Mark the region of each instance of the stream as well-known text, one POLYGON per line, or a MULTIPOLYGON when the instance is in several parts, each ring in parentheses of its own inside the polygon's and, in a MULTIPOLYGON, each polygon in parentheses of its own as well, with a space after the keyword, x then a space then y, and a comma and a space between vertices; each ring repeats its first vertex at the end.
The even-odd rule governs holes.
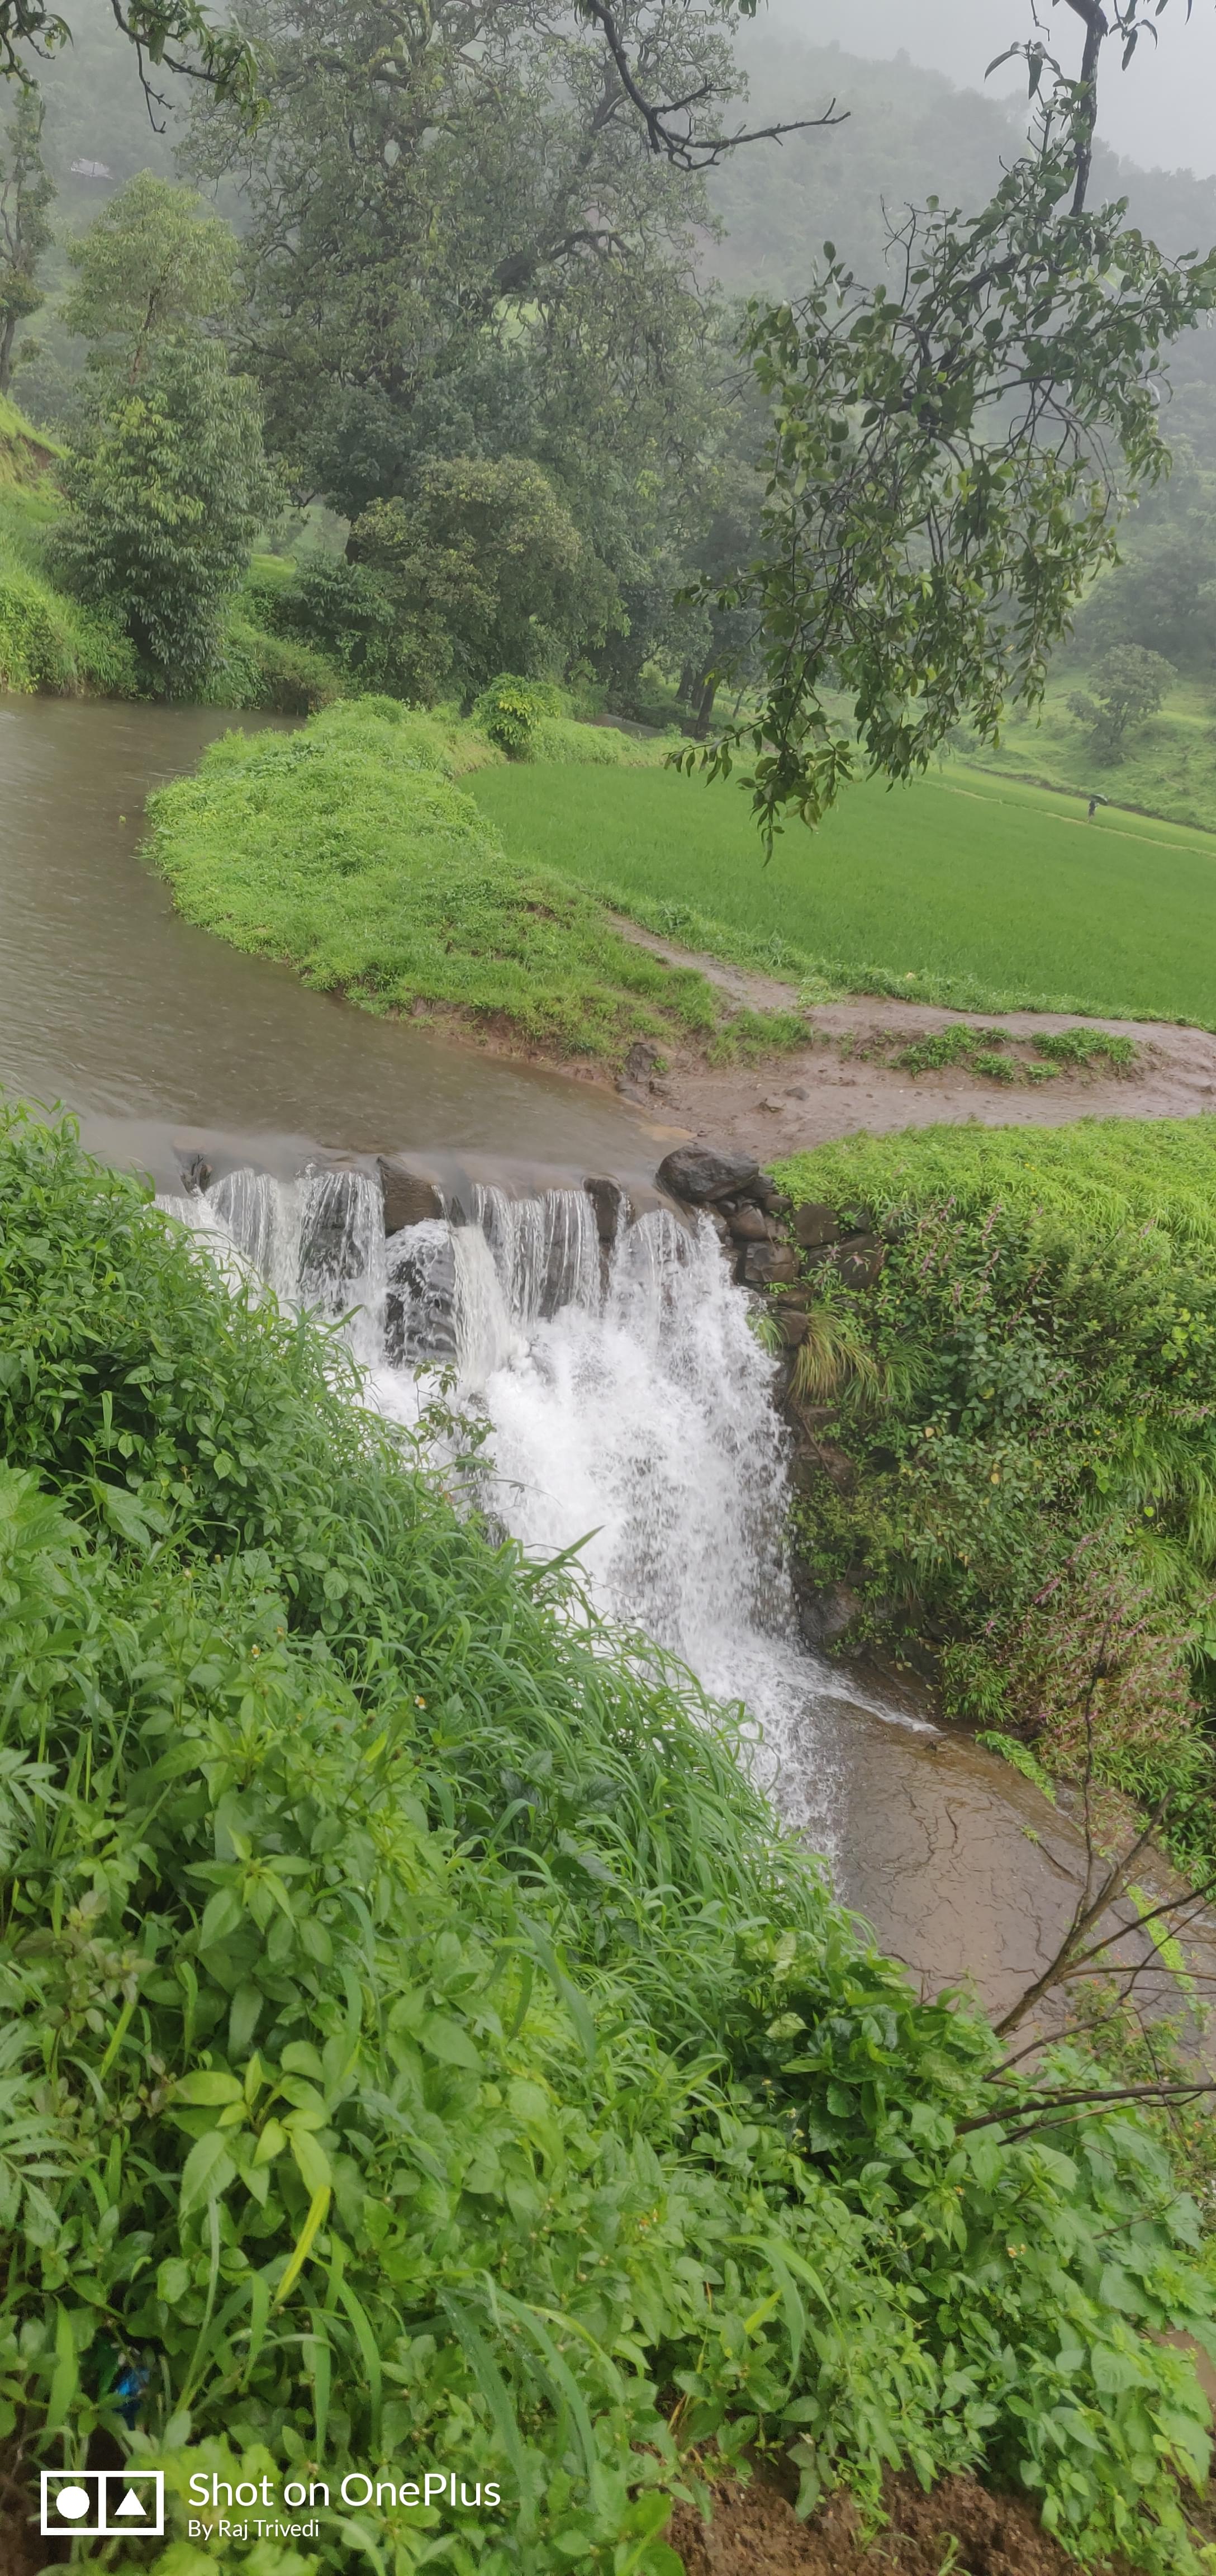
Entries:
POLYGON ((152 1176, 164 1207, 225 1263, 252 1264, 282 1296, 341 1315, 375 1403, 397 1419, 416 1417, 419 1364, 443 1359, 487 1423, 493 1513, 527 1549, 551 1555, 576 1543, 599 1610, 684 1659, 711 1693, 746 1709, 744 1751, 784 1815, 826 1857, 838 1890, 928 1990, 969 1980, 990 2010, 1005 2009, 1054 1954, 1084 1869, 1076 1827, 1007 1766, 856 1672, 815 1658, 800 1640, 783 1555, 785 1440, 771 1397, 774 1363, 759 1346, 708 1225, 693 1233, 647 1189, 665 1133, 600 1088, 359 1011, 301 986, 289 969, 242 955, 183 922, 137 854, 144 797, 234 721, 222 711, 0 698, 0 1085, 28 1099, 71 1106, 93 1151, 152 1176), (442 1210, 385 1238, 383 1196, 368 1156, 403 1151, 438 1185, 442 1210), (606 1253, 582 1176, 610 1172, 629 1187, 628 1214, 606 1253))

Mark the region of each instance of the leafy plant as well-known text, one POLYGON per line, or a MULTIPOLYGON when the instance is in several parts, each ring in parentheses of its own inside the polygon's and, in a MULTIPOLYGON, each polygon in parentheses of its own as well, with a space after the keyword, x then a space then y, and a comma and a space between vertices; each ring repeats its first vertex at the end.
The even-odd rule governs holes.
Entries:
MULTIPOLYGON (((0 1579, 0 1980, 7 2014, 0 2164, 7 2243, 0 2335, 13 2456, 77 2463, 97 2430, 143 2464, 164 2461, 175 2531, 184 2537, 189 2477, 445 2468, 501 2491, 509 2510, 480 2526, 485 2561, 532 2576, 566 2561, 670 2576, 660 2537, 666 2502, 751 2445, 793 2454, 806 2505, 843 2476, 873 2508, 886 2464, 907 2460, 923 2478, 978 2461, 1023 2485, 1072 2548, 1169 2575, 1194 2566, 1173 2478, 1204 2473, 1204 2409, 1189 2359, 1162 2332, 1208 2332, 1212 2302, 1161 2146, 1129 2115, 1010 2143, 1019 2090, 992 2092, 997 2046, 984 2024, 946 1999, 926 2005, 832 1903, 817 1865, 778 1834, 724 1722, 677 1668, 596 1628, 566 1571, 530 1566, 455 1514, 420 1450, 362 1408, 339 1342, 219 1274, 128 1180, 87 1165, 69 1132, 8 1115, 0 1144, 0 1579)), ((461 2539, 436 2511, 382 2504, 322 2528, 321 2565, 390 2550, 404 2571, 461 2539)))
POLYGON ((1160 1804, 1181 1857, 1216 1848, 1216 1810, 1201 1732, 1213 1663, 1208 1604, 1216 1545, 1216 1483, 1211 1436, 1216 1329, 1211 1188, 1216 1130, 1211 1123, 1109 1122, 1039 1134, 947 1130, 822 1148, 777 1170, 792 1196, 872 1208, 889 1237, 882 1276, 849 1303, 870 1371, 891 1371, 877 1402, 858 1380, 838 1393, 836 1439, 855 1471, 848 1497, 817 1479, 799 1504, 800 1543, 823 1581, 847 1575, 882 1631, 914 1635, 938 1659, 949 1706, 999 1734, 1028 1740, 1054 1769, 1075 1772, 1092 1749, 1100 1777, 1160 1804), (1093 1725, 1088 1749, 1077 1729, 1083 1699, 1093 1725))

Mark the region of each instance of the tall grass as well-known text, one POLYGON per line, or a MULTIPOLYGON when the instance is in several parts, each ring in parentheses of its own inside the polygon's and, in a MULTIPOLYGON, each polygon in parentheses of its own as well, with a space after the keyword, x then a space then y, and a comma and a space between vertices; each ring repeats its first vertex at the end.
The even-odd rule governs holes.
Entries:
POLYGON ((96 2433, 166 2472, 178 2568, 192 2471, 275 2480, 361 2469, 410 2493, 322 2523, 321 2564, 467 2564, 537 2576, 563 2564, 676 2576, 660 2535, 668 2500, 754 2445, 792 2454, 806 2506, 842 2477, 873 2507, 886 2465, 908 2461, 923 2478, 973 2463, 1020 2483, 1074 2548, 1158 2572, 1194 2568, 1174 2481, 1205 2464, 1202 2398, 1168 2328, 1207 2330, 1211 2303, 1160 2148, 1128 2119, 1068 2133, 1074 2152, 1003 2139, 992 2034, 965 2010, 919 2003, 901 1971, 876 1956, 735 1764, 731 1728, 678 1670, 575 1618, 570 1572, 529 1565, 457 1514, 423 1456, 363 1410, 334 1338, 219 1280, 203 1252, 56 1130, 8 1115, 0 1132, 0 1584, 0 1984, 6 2001, 0 2176, 7 2259, 0 2296, 0 2401, 16 2461, 78 2464, 96 2433), (463 2478, 482 2511, 417 2506, 423 2472, 463 2478))

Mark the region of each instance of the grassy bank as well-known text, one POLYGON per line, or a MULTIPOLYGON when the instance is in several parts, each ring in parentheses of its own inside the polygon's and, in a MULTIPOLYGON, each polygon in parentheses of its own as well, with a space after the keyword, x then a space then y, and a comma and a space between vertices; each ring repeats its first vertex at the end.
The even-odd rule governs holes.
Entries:
POLYGON ((952 1712, 1036 1746, 1051 1767, 1076 1773, 1085 1760, 1088 1725, 1100 1776, 1166 1811, 1167 1830, 1184 1861, 1216 1853, 1216 1816, 1207 1733, 1216 1681, 1211 1572, 1216 1554, 1216 1120, 1095 1122, 1053 1131, 947 1129, 825 1146, 780 1168, 787 1189, 881 1228, 886 1264, 872 1288, 849 1294, 807 1260, 818 1295, 794 1387, 811 1437, 798 1516, 802 1557, 817 1583, 846 1583, 864 1605, 861 1630, 935 1665, 952 1712))
MULTIPOLYGON (((729 1013, 722 997, 699 974, 674 971, 617 935, 594 896, 549 869, 511 859, 459 780, 504 762, 474 727, 411 713, 391 700, 366 699, 331 708, 291 737, 232 737, 208 750, 195 777, 172 784, 151 800, 152 852, 187 917, 245 949, 287 959, 312 983, 378 1011, 451 1012, 541 1047, 617 1061, 633 1039, 667 1042, 690 1037, 710 1047, 735 1050, 803 1035, 798 1018, 729 1013)), ((597 801, 604 783, 598 770, 593 796, 581 781, 579 802, 597 801)), ((572 725, 596 745, 609 737, 572 725)))
POLYGON ((663 934, 770 971, 808 979, 810 989, 894 993, 966 1009, 1044 1008, 1213 1022, 1216 981, 1216 840, 1126 815, 1106 814, 1092 824, 1051 795, 954 769, 893 792, 873 783, 852 788, 815 837, 791 824, 766 865, 743 795, 729 783, 708 788, 699 777, 619 775, 597 781, 593 800, 578 781, 551 769, 509 769, 476 782, 477 801, 516 862, 552 868, 663 934))
MULTIPOLYGON (((168 2474, 169 2572, 196 2565, 184 2539, 189 2479, 367 2475, 413 2488, 320 2523, 323 2566, 447 2564, 540 2576, 558 2565, 679 2576, 660 2536, 667 2503, 751 2445, 794 2460, 806 2505, 841 2478, 873 2501, 886 2463, 934 2476, 969 2463, 1029 2494, 1071 2547, 1165 2574, 1192 2568, 1173 2472, 1203 2474, 1203 2410, 1189 2361, 1158 2335, 1204 2322, 1212 2304, 1159 2147, 1126 2115, 1010 2143, 1020 2087, 990 2093, 997 2043, 969 2013, 917 2002, 903 1974, 870 1952, 736 1766, 730 1734, 688 1685, 567 1619, 568 1573, 536 1570, 459 1518, 420 1458, 357 1404, 331 1339, 221 1280, 130 1180, 89 1168, 67 1134, 6 1116, 0 1135, 0 1534, 4 2082, 0 2126, 6 2256, 0 2326, 9 2468, 78 2461, 96 2432, 168 2474), (482 2490, 479 2513, 413 2501, 425 2473, 482 2490)), ((290 2576, 298 2556, 215 2534, 206 2564, 290 2576)))
POLYGON ((1039 720, 1015 720, 1006 727, 1000 750, 978 755, 983 769, 1042 778, 1085 798, 1094 793, 1150 815, 1216 832, 1216 729, 1211 689, 1201 682, 1180 680, 1170 689, 1167 702, 1153 719, 1130 729, 1123 757, 1114 764, 1095 758, 1089 730, 1068 713, 1068 696, 1087 685, 1084 673, 1075 670, 1051 681, 1039 720))

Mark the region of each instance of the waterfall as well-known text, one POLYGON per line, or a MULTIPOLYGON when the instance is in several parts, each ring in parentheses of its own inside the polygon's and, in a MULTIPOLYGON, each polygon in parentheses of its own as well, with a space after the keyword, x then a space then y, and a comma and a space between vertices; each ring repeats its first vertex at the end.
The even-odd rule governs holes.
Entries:
POLYGON ((327 1169, 287 1185, 249 1170, 228 1175, 204 1197, 169 1205, 209 1242, 228 1241, 282 1296, 344 1322, 380 1408, 403 1421, 417 1419, 419 1369, 441 1364, 488 1425, 483 1505, 530 1554, 551 1557, 577 1545, 590 1596, 613 1623, 653 1640, 685 1661, 715 1698, 744 1704, 753 1740, 752 1761, 788 1816, 830 1847, 831 1759, 820 1711, 843 1687, 799 1645, 784 1558, 786 1471, 783 1428, 771 1398, 776 1365, 751 1330, 748 1295, 733 1284, 708 1220, 693 1230, 662 1208, 623 1224, 610 1255, 602 1251, 593 1201, 579 1188, 520 1197, 477 1184, 467 1224, 431 1217, 384 1241, 379 1191, 363 1173, 327 1169))

